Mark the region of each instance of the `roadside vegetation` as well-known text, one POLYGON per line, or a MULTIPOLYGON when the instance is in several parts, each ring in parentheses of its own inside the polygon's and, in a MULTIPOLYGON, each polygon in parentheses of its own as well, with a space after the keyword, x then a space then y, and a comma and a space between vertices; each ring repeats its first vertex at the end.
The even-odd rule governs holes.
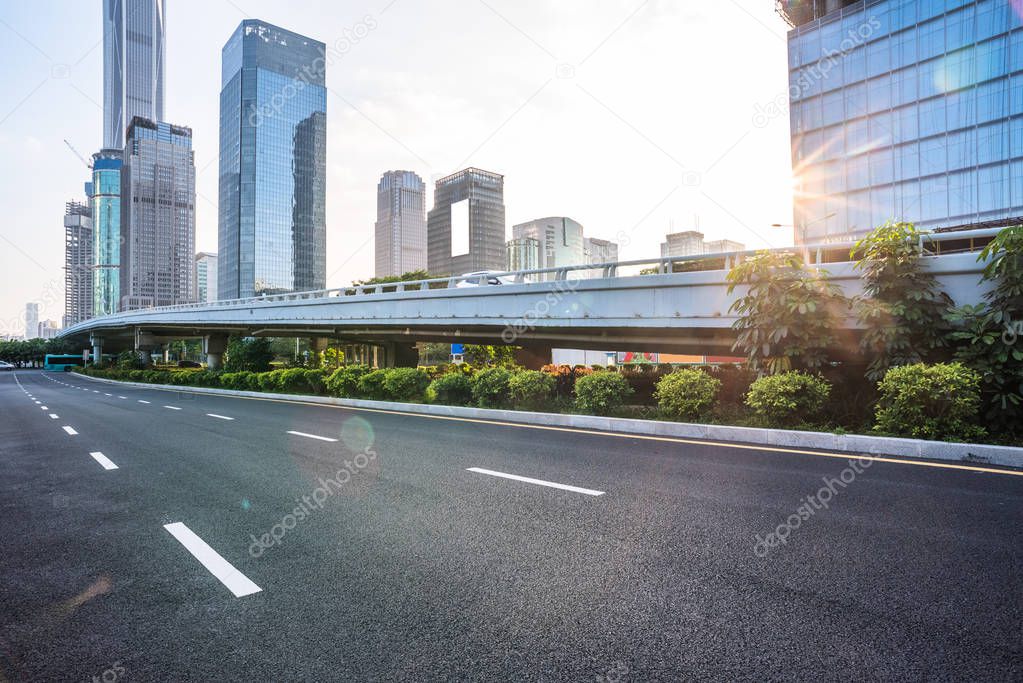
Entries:
POLYGON ((807 266, 794 255, 764 253, 744 260, 729 271, 729 288, 743 291, 731 309, 738 314, 735 353, 745 357, 745 363, 683 367, 652 363, 617 366, 547 366, 538 371, 515 367, 510 349, 475 347, 467 363, 388 369, 343 364, 341 357, 311 358, 310 367, 269 369, 273 353, 265 340, 231 340, 224 371, 176 368, 141 369, 131 355, 111 367, 85 369, 85 374, 132 381, 381 400, 587 414, 761 427, 877 434, 944 440, 1023 444, 1023 227, 1006 228, 977 257, 986 263, 980 284, 988 292, 982 305, 956 308, 923 265, 925 254, 919 232, 910 224, 886 224, 858 243, 852 252, 863 280, 863 295, 848 301, 819 268, 807 266), (843 322, 856 320, 867 330, 858 341, 843 335, 843 322))

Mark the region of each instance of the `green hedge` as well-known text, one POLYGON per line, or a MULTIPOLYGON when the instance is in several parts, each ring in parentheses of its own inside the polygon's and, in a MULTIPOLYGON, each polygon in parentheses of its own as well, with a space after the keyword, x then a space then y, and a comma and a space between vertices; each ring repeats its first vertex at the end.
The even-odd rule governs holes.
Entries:
POLYGON ((660 409, 665 416, 675 420, 698 420, 706 417, 714 406, 722 383, 702 370, 693 368, 675 370, 670 374, 663 376, 657 383, 654 395, 660 409))
POLYGON ((555 379, 550 375, 536 370, 524 370, 513 373, 510 377, 508 383, 508 391, 510 399, 515 408, 519 409, 536 411, 550 406, 555 390, 555 379))
POLYGON ((620 373, 604 371, 599 371, 578 378, 575 383, 575 406, 580 412, 596 415, 611 415, 620 410, 627 398, 632 395, 633 390, 628 381, 620 373))
POLYGON ((427 391, 427 397, 430 402, 447 405, 469 405, 472 401, 472 384, 468 376, 459 372, 439 376, 431 382, 427 391))
POLYGON ((511 374, 508 370, 498 367, 483 370, 475 375, 472 380, 472 398, 479 407, 488 408, 498 408, 504 406, 508 400, 508 391, 511 374))
POLYGON ((978 425, 981 400, 980 393, 981 375, 958 362, 928 365, 919 363, 889 369, 879 383, 880 398, 876 410, 875 429, 880 432, 921 439, 952 440, 970 441, 986 434, 984 428, 978 425))
POLYGON ((799 371, 790 371, 759 378, 752 383, 746 398, 746 404, 759 416, 773 426, 786 427, 810 423, 820 414, 830 394, 831 386, 824 378, 799 371))

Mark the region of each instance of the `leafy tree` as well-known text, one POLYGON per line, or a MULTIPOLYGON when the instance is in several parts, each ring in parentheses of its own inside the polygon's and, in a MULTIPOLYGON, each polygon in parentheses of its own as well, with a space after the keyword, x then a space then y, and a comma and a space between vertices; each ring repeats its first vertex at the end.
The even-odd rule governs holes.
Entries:
POLYGON ((861 342, 861 351, 868 357, 867 377, 872 380, 881 379, 889 367, 912 364, 933 358, 936 350, 944 346, 947 328, 943 318, 954 302, 939 288, 935 277, 924 269, 921 258, 924 254, 921 238, 924 233, 917 230, 913 224, 889 222, 877 228, 855 245, 852 254, 863 277, 863 294, 855 298, 854 307, 860 323, 865 329, 861 342))
POLYGON ((465 344, 463 350, 463 357, 466 362, 474 366, 486 366, 511 367, 515 365, 514 353, 517 347, 509 346, 475 345, 465 344))
POLYGON ((835 342, 835 333, 849 304, 837 286, 827 281, 827 272, 823 270, 808 270, 796 254, 789 252, 770 252, 762 251, 734 266, 727 275, 729 295, 740 285, 748 285, 747 293, 733 303, 729 310, 739 315, 732 327, 739 333, 733 349, 745 354, 752 369, 760 373, 775 374, 793 369, 817 369, 828 361, 829 351, 835 342))
POLYGON ((393 283, 399 282, 425 280, 433 277, 425 270, 418 270, 404 273, 398 276, 388 276, 374 277, 366 280, 358 281, 354 281, 353 285, 358 286, 393 283))
POLYGON ((232 337, 229 341, 226 352, 225 370, 229 372, 249 371, 254 372, 263 372, 270 369, 270 363, 274 357, 270 339, 265 337, 247 338, 232 337))
POLYGON ((983 410, 989 424, 1000 431, 1014 434, 1023 431, 1023 226, 1015 226, 1001 231, 978 256, 978 261, 986 261, 981 282, 994 285, 985 295, 985 305, 959 307, 948 315, 948 321, 954 326, 949 338, 956 347, 954 358, 980 374, 983 410))

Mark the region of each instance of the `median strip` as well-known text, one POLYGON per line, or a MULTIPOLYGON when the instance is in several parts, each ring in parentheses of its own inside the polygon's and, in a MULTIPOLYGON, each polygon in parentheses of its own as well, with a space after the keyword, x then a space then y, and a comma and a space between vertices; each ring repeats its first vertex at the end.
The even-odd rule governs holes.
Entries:
POLYGON ((574 492, 592 496, 602 496, 606 492, 563 484, 506 473, 475 467, 467 468, 468 471, 532 484, 574 492))
POLYGON ((118 469, 118 466, 114 463, 101 452, 90 452, 90 455, 106 470, 118 469))
POLYGON ((286 433, 290 434, 323 441, 331 442, 335 442, 338 440, 334 438, 320 436, 296 431, 290 431, 290 430, 286 433))
POLYGON ((175 537, 201 564, 233 593, 235 597, 241 597, 262 591, 262 589, 245 576, 193 532, 183 523, 178 522, 164 525, 165 529, 175 537))

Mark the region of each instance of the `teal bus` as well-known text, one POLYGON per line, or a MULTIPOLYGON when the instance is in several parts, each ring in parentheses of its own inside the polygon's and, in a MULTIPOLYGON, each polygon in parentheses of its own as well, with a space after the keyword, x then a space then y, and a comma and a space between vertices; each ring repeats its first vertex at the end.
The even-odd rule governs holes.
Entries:
POLYGON ((44 359, 43 369, 46 371, 57 372, 66 372, 77 366, 84 366, 83 358, 84 354, 47 354, 44 359))

